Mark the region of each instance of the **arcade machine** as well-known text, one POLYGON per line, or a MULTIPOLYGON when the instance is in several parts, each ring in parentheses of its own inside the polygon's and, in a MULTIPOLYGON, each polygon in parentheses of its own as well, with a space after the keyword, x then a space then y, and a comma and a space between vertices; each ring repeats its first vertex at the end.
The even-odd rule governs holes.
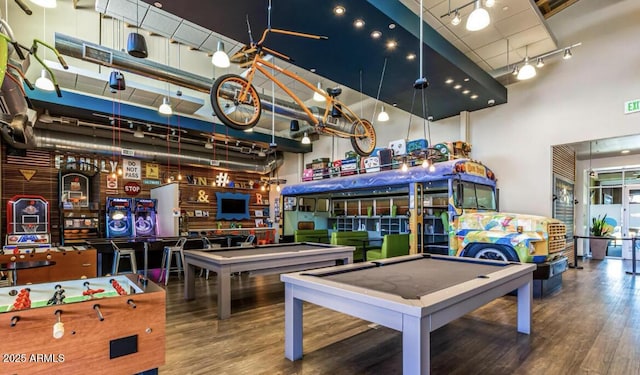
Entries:
POLYGON ((106 234, 107 238, 128 237, 133 237, 134 231, 132 209, 132 202, 130 198, 107 197, 106 218, 106 234))
POLYGON ((134 229, 136 237, 156 237, 158 234, 158 225, 156 215, 157 199, 135 198, 134 203, 134 229))
POLYGON ((51 247, 50 242, 50 225, 49 204, 47 200, 40 196, 22 195, 16 195, 7 202, 7 232, 5 244, 2 250, 27 249, 48 249, 51 247))

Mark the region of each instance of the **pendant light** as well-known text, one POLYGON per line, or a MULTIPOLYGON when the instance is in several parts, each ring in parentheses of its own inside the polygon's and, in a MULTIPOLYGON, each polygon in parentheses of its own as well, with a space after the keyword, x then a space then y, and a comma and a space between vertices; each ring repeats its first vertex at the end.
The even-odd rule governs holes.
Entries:
POLYGON ((302 144, 310 144, 311 142, 309 137, 308 136, 307 132, 305 132, 303 137, 301 141, 302 144))
POLYGON ((173 114, 172 109, 170 101, 168 97, 164 97, 163 99, 163 103, 159 106, 158 111, 160 114, 169 116, 173 114))
POLYGON ((212 64, 217 67, 224 68, 228 68, 230 65, 230 61, 229 57, 225 51, 224 43, 222 41, 218 41, 217 45, 217 49, 215 53, 213 54, 212 59, 212 64))
MULTIPOLYGON (((313 98, 314 101, 318 102, 322 102, 326 101, 326 100, 325 96, 320 93, 321 92, 314 91, 313 98)), ((321 83, 319 82, 318 81, 317 86, 318 90, 324 93, 324 91, 321 86, 321 83)))
POLYGON ((126 88, 125 79, 122 73, 118 71, 113 71, 110 73, 109 82, 109 87, 114 90, 119 90, 119 91, 127 89, 126 88))
POLYGON ((490 18, 489 14, 486 9, 482 8, 480 0, 476 0, 474 5, 474 9, 467 19, 466 28, 470 31, 476 31, 481 30, 488 26, 490 22, 490 18))
POLYGON ((54 91, 55 87, 53 83, 49 77, 48 73, 46 69, 42 69, 40 77, 36 79, 35 84, 36 87, 42 90, 47 91, 54 91))
POLYGON ((526 45, 525 50, 525 63, 520 69, 517 75, 517 79, 520 80, 525 80, 530 79, 536 76, 536 70, 534 66, 529 63, 528 48, 526 45))
POLYGON ((143 35, 139 34, 139 5, 137 0, 136 0, 135 4, 136 8, 136 31, 129 34, 127 42, 127 51, 129 55, 139 58, 146 58, 148 55, 148 51, 146 41, 143 35))
POLYGON ((378 115, 377 120, 380 122, 384 122, 389 121, 389 116, 387 112, 385 111, 384 106, 381 106, 381 111, 378 115))
POLYGON ((34 4, 44 8, 56 8, 57 4, 57 1, 55 0, 29 0, 34 4))

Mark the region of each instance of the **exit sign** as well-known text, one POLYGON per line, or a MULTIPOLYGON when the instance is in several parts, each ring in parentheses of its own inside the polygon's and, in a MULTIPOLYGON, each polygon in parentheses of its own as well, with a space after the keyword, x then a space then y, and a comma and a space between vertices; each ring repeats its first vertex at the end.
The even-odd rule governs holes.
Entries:
POLYGON ((628 114, 636 112, 640 112, 640 99, 636 99, 638 100, 634 100, 625 102, 625 109, 624 114, 628 114))

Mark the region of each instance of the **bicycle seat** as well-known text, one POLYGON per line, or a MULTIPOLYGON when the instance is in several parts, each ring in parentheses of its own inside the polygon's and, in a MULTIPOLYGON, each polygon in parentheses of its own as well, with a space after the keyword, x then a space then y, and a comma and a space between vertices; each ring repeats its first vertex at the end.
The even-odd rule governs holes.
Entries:
POLYGON ((334 98, 340 95, 342 91, 343 90, 339 87, 335 87, 337 88, 327 88, 326 91, 329 96, 334 98))

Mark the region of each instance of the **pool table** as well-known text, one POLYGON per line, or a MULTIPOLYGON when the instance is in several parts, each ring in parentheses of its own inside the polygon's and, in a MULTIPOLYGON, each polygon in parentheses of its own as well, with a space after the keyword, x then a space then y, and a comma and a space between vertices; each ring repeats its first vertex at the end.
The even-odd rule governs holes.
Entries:
POLYGON ((325 244, 309 243, 290 243, 286 244, 277 244, 249 247, 236 247, 220 249, 184 250, 185 276, 185 288, 184 293, 185 299, 195 299, 195 266, 215 272, 217 276, 217 311, 218 319, 225 319, 229 317, 231 312, 230 279, 232 273, 249 271, 253 274, 275 274, 333 266, 340 260, 343 264, 353 263, 354 246, 337 246, 325 244))
POLYGON ((517 331, 528 335, 531 329, 532 277, 536 265, 503 262, 425 254, 418 254, 324 269, 280 275, 285 285, 285 357, 293 361, 303 357, 302 326, 303 300, 388 327, 402 332, 403 364, 403 374, 428 374, 430 370, 430 332, 512 291, 517 290, 517 331))

